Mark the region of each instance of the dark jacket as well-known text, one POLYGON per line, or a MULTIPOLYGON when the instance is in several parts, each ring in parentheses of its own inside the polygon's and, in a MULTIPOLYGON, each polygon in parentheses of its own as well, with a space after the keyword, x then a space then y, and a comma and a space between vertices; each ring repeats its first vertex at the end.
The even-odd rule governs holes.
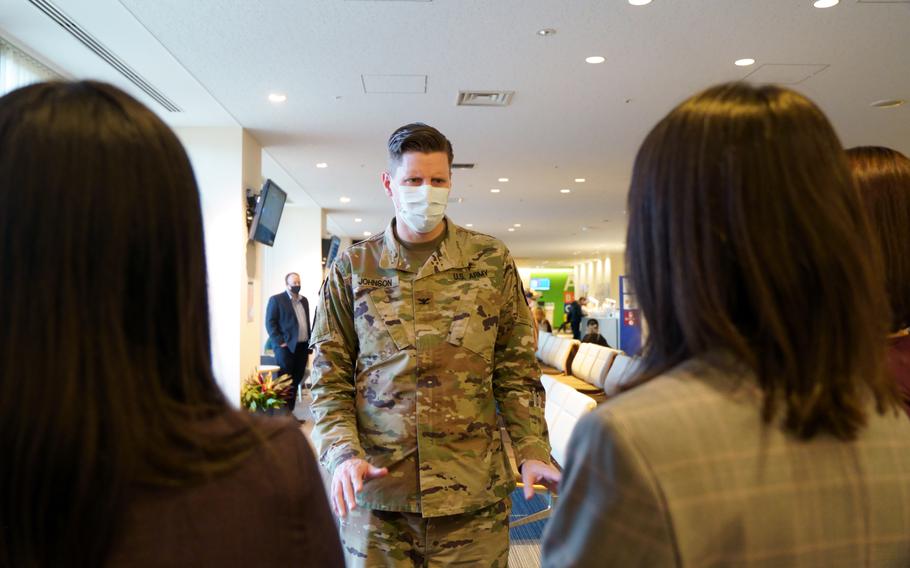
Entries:
MULTIPOLYGON (((287 291, 271 296, 268 302, 266 312, 266 328, 268 332, 274 349, 285 343, 290 351, 294 352, 298 343, 299 326, 295 311, 287 291)), ((312 323, 310 319, 308 302, 305 296, 300 295, 307 321, 308 329, 312 331, 312 323)))
POLYGON ((177 488, 148 488, 140 485, 133 490, 123 523, 107 563, 107 567, 154 568, 170 566, 228 567, 301 566, 340 568, 344 566, 341 545, 316 461, 310 446, 295 422, 287 419, 253 418, 264 440, 235 470, 197 485, 177 488))
POLYGON ((601 334, 597 333, 589 333, 584 336, 581 340, 582 343, 593 343, 602 346, 607 347, 611 347, 606 340, 601 334))

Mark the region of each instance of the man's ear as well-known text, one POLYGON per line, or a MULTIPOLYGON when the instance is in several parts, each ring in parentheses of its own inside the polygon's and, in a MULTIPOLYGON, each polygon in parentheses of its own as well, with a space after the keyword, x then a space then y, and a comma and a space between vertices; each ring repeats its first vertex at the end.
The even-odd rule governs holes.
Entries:
POLYGON ((391 186, 392 179, 391 174, 387 171, 383 171, 381 174, 381 182, 383 186, 385 193, 389 198, 393 197, 391 186))

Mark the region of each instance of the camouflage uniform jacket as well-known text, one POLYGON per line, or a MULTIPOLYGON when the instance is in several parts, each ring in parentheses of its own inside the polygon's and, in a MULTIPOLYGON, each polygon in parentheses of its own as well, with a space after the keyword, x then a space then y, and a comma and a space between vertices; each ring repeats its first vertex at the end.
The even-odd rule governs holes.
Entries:
POLYGON ((358 505, 370 509, 413 512, 431 517, 463 513, 486 507, 506 497, 515 487, 514 475, 508 464, 497 423, 497 411, 503 417, 519 463, 531 458, 549 463, 549 447, 543 411, 544 396, 535 355, 531 318, 512 258, 502 241, 458 227, 447 220, 447 235, 422 267, 409 266, 390 224, 384 233, 348 247, 335 261, 323 286, 311 343, 316 355, 311 377, 315 423, 313 435, 322 462, 331 473, 346 458, 361 457, 378 467, 388 467, 388 476, 368 482, 357 496, 358 505))

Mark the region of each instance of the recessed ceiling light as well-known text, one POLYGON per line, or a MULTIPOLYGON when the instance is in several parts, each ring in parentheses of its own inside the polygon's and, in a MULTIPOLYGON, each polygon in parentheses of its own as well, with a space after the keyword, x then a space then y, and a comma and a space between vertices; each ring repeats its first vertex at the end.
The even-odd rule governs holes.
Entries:
POLYGON ((586 178, 576 178, 573 180, 577 183, 582 183, 586 182, 586 178))
POLYGON ((629 4, 633 5, 634 6, 643 6, 648 4, 653 0, 628 0, 629 4))
POLYGON ((515 223, 513 226, 513 227, 520 228, 522 226, 521 223, 515 223))
POLYGON ((372 234, 372 232, 368 231, 364 231, 363 234, 365 236, 371 236, 372 234))
POLYGON ((560 189, 560 193, 565 194, 567 194, 571 192, 571 190, 569 189, 560 189))
POLYGON ((467 223, 465 226, 469 228, 472 228, 473 226, 473 224, 471 223, 467 223))
POLYGON ((813 4, 814 7, 819 8, 827 8, 832 7, 838 4, 840 0, 816 0, 813 4))
POLYGON ((318 168, 323 169, 328 167, 328 164, 323 162, 319 163, 317 163, 316 166, 318 168))
POLYGON ((585 59, 586 62, 590 64, 599 64, 604 62, 605 61, 605 57, 601 56, 590 56, 585 59))
POLYGON ((494 193, 500 193, 500 189, 496 188, 493 188, 489 190, 491 191, 489 192, 494 193))
POLYGON ((509 178, 508 178, 502 177, 504 178, 498 178, 498 181, 503 183, 508 182, 509 182, 509 178))
POLYGON ((342 203, 349 203, 351 200, 351 198, 343 196, 344 197, 340 197, 339 200, 342 203))
POLYGON ((887 99, 873 102, 870 106, 877 108, 893 108, 898 107, 903 105, 906 101, 902 99, 887 99))
POLYGON ((743 58, 735 61, 734 64, 738 66, 749 66, 754 64, 755 60, 751 58, 743 58))
POLYGON ((273 103, 284 103, 287 99, 287 95, 279 93, 272 93, 268 95, 268 100, 273 103))
POLYGON ((509 232, 514 232, 516 228, 510 227, 508 229, 509 232))
POLYGON ((557 33, 555 29, 549 28, 545 28, 537 31, 537 35, 545 37, 554 35, 557 33))
POLYGON ((354 222, 357 223, 358 223, 362 222, 362 218, 354 218, 354 222))

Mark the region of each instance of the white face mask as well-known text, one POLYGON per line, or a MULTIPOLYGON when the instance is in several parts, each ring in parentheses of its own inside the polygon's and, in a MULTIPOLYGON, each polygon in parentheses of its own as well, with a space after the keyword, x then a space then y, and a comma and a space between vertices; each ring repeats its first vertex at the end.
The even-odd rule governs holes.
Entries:
POLYGON ((417 187, 397 185, 397 192, 399 208, 398 212, 402 220, 414 231, 420 233, 428 233, 434 230, 443 219, 449 196, 450 188, 427 185, 417 187))

